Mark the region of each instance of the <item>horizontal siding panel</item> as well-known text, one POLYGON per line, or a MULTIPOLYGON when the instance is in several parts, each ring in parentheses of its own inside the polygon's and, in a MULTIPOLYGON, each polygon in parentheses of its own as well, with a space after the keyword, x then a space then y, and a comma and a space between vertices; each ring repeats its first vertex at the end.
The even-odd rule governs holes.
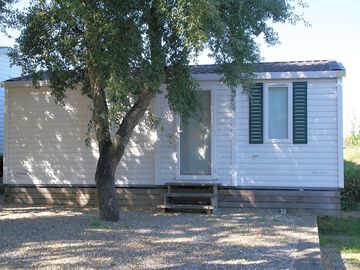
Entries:
POLYGON ((291 175, 273 174, 271 175, 259 174, 259 171, 251 174, 250 173, 244 174, 238 173, 240 182, 245 182, 250 183, 257 186, 268 186, 272 184, 284 187, 289 186, 289 187, 293 186, 312 187, 320 187, 324 185, 324 187, 330 187, 337 186, 336 179, 338 178, 334 175, 309 175, 305 176, 301 175, 291 175), (329 186, 323 184, 328 184, 331 183, 334 184, 329 186))
POLYGON ((337 102, 336 99, 330 99, 318 100, 314 100, 310 98, 309 97, 308 104, 309 107, 314 106, 332 106, 336 107, 337 106, 337 102))
MULTIPOLYGON (((322 119, 314 117, 309 117, 308 125, 308 129, 319 129, 317 130, 332 129, 337 128, 337 119, 335 118, 330 118, 322 119)), ((249 123, 247 119, 241 119, 237 121, 238 129, 244 129, 248 130, 247 126, 248 124, 249 123)))
POLYGON ((338 188, 338 184, 336 182, 337 178, 333 178, 327 177, 326 181, 320 178, 312 178, 312 181, 309 180, 309 178, 298 178, 294 177, 290 178, 288 177, 283 180, 277 181, 279 180, 273 178, 269 179, 253 178, 251 180, 238 177, 237 185, 240 187, 252 187, 256 188, 273 187, 299 188, 298 189, 306 187, 315 188, 322 188, 326 189, 329 188, 333 189, 334 188, 338 188))
POLYGON ((58 120, 60 122, 72 120, 70 121, 82 121, 82 125, 87 125, 88 122, 90 118, 90 113, 88 112, 74 113, 69 113, 65 111, 56 112, 47 114, 42 113, 47 109, 45 109, 41 111, 43 112, 34 112, 30 113, 24 112, 23 114, 19 113, 15 115, 10 114, 9 117, 12 121, 21 121, 21 123, 17 123, 17 124, 28 123, 33 122, 37 124, 45 122, 50 122, 50 123, 58 120))
MULTIPOLYGON (((309 94, 314 95, 332 95, 336 95, 337 91, 337 88, 332 86, 327 88, 325 87, 320 88, 320 87, 311 88, 311 83, 309 86, 309 94)), ((333 83, 336 84, 336 83, 337 82, 333 83)))
MULTIPOLYGON (((274 165, 273 168, 261 169, 251 168, 253 169, 241 167, 243 168, 237 172, 241 175, 253 175, 259 172, 260 169, 264 175, 271 176, 296 176, 301 176, 305 177, 312 176, 337 176, 337 167, 333 165, 333 169, 320 169, 322 168, 314 169, 309 168, 307 169, 303 169, 299 168, 295 169, 281 169, 281 167, 282 166, 274 165), (276 167, 275 171, 274 167, 276 167), (278 167, 280 167, 280 169, 277 168, 278 167)), ((328 166, 322 166, 325 167, 330 167, 328 166)))
MULTIPOLYGON (((309 142, 313 141, 317 142, 318 141, 333 141, 337 139, 337 135, 308 135, 308 140, 309 142)), ((246 135, 242 135, 244 136, 238 136, 238 139, 242 140, 246 140, 246 135)))
POLYGON ((337 124, 337 118, 335 117, 322 117, 322 118, 309 115, 308 120, 310 125, 311 124, 337 124))
MULTIPOLYGON (((312 147, 310 146, 317 147, 322 147, 337 146, 337 142, 335 141, 328 141, 324 142, 320 141, 310 141, 305 148, 306 149, 312 147)), ((278 147, 282 146, 281 147, 282 149, 285 148, 285 149, 291 147, 289 148, 293 147, 288 145, 289 144, 283 143, 284 144, 278 143, 280 144, 274 144, 278 147)), ((268 148, 265 145, 264 149, 268 148)), ((245 145, 247 144, 243 142, 244 146, 245 145)), ((277 152, 279 152, 278 150, 277 152)), ((273 148, 274 150, 274 147, 273 148)))
MULTIPOLYGON (((308 115, 311 117, 337 117, 337 112, 335 107, 335 111, 333 107, 330 111, 328 108, 332 106, 313 106, 314 109, 308 108, 308 115)), ((248 114, 249 113, 245 111, 243 112, 239 112, 238 115, 239 118, 237 119, 239 120, 247 118, 248 114)))
POLYGON ((336 112, 336 108, 332 107, 334 106, 329 106, 326 105, 322 106, 314 106, 308 107, 308 113, 313 114, 313 113, 324 112, 336 112))
POLYGON ((334 172, 334 170, 336 174, 336 168, 333 163, 328 164, 303 164, 299 163, 295 164, 287 163, 284 164, 281 162, 273 164, 269 164, 255 163, 255 162, 251 164, 243 164, 242 168, 244 171, 247 170, 261 170, 265 172, 266 173, 265 171, 269 170, 273 170, 274 166, 275 165, 277 169, 276 172, 278 172, 281 170, 287 171, 287 173, 291 173, 293 171, 297 171, 297 173, 301 172, 302 170, 306 170, 311 173, 311 171, 316 170, 314 171, 323 170, 329 172, 334 172))
POLYGON ((242 148, 242 152, 267 153, 271 152, 276 153, 302 153, 307 154, 305 153, 324 152, 337 152, 337 146, 333 145, 329 145, 326 143, 322 142, 318 142, 318 143, 313 142, 311 143, 306 145, 300 146, 294 146, 290 144, 277 144, 279 145, 265 144, 261 146, 263 147, 258 147, 251 145, 247 144, 237 145, 242 148))
POLYGON ((312 99, 313 100, 336 100, 337 96, 336 98, 336 93, 330 93, 332 94, 326 93, 318 93, 308 92, 308 97, 312 99))
POLYGON ((239 159, 244 167, 248 165, 254 165, 258 166, 258 163, 262 165, 271 164, 294 165, 299 166, 309 164, 325 164, 338 165, 337 161, 335 160, 336 154, 328 155, 325 154, 321 155, 316 155, 312 158, 302 158, 301 155, 295 156, 291 156, 290 158, 283 156, 276 156, 278 161, 274 161, 274 154, 268 154, 267 156, 263 155, 259 158, 251 158, 251 155, 242 155, 239 159), (330 157, 333 156, 333 158, 330 157))
POLYGON ((42 129, 49 128, 59 128, 59 126, 67 128, 67 127, 72 128, 75 126, 80 129, 82 130, 86 130, 88 126, 86 122, 80 121, 69 121, 69 119, 64 120, 48 121, 37 121, 37 119, 34 125, 34 122, 26 121, 21 120, 23 119, 14 119, 10 118, 10 121, 16 121, 16 123, 11 127, 14 128, 19 128, 17 127, 26 128, 42 129))
MULTIPOLYGON (((11 170, 16 174, 17 172, 21 173, 25 170, 32 172, 44 172, 51 171, 57 173, 65 174, 64 170, 73 173, 80 172, 95 171, 96 165, 96 159, 92 162, 89 161, 85 163, 83 160, 75 160, 71 163, 71 159, 59 159, 58 161, 61 165, 55 163, 49 164, 47 160, 37 160, 34 163, 31 159, 28 161, 23 161, 11 159, 10 162, 14 163, 14 164, 11 170)), ((118 166, 118 171, 125 171, 138 170, 141 172, 142 169, 147 170, 151 170, 154 164, 150 162, 139 161, 138 165, 135 160, 134 164, 128 165, 125 159, 118 166)))
MULTIPOLYGON (((12 158, 21 158, 25 155, 28 157, 41 156, 46 158, 49 157, 54 157, 60 155, 66 156, 70 158, 81 158, 81 155, 85 155, 98 156, 97 151, 91 152, 94 150, 85 147, 81 148, 76 148, 75 144, 73 149, 71 146, 64 147, 61 145, 51 147, 47 147, 43 145, 45 149, 37 147, 32 145, 32 147, 28 147, 27 150, 22 149, 23 145, 18 144, 14 144, 14 149, 12 153, 12 158), (54 153, 48 153, 52 151, 54 153)), ((134 156, 134 152, 137 152, 137 157, 141 156, 141 154, 148 153, 152 151, 151 149, 146 149, 140 146, 135 147, 129 147, 124 154, 124 157, 130 157, 134 156)))
MULTIPOLYGON (((337 137, 338 131, 337 133, 337 129, 334 125, 334 127, 330 129, 314 129, 308 130, 308 132, 309 136, 316 135, 336 135, 337 137)), ((237 134, 238 138, 241 138, 243 136, 247 136, 247 130, 243 129, 239 129, 241 130, 237 130, 237 134)), ((219 133, 221 131, 218 131, 218 135, 219 133)), ((223 131, 226 132, 230 132, 228 131, 223 131)))

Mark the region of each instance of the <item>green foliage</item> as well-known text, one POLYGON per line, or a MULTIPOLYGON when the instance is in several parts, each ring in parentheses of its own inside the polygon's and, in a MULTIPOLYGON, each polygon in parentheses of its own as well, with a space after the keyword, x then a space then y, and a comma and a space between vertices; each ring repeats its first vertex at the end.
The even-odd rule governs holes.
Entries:
POLYGON ((209 49, 209 54, 219 66, 219 72, 223 73, 223 81, 233 89, 240 83, 247 86, 251 78, 252 65, 260 60, 259 48, 255 39, 262 34, 269 45, 278 43, 278 37, 270 23, 283 22, 295 23, 303 18, 294 12, 295 5, 306 6, 302 1, 280 0, 273 1, 261 0, 222 0, 144 1, 112 1, 56 0, 48 1, 39 0, 31 2, 30 7, 24 12, 18 12, 16 24, 21 33, 11 53, 14 64, 22 66, 23 72, 32 75, 34 85, 43 79, 45 69, 53 94, 59 104, 66 98, 66 91, 81 85, 83 93, 93 99, 92 90, 94 83, 106 89, 109 112, 104 112, 104 108, 93 112, 105 114, 100 118, 109 121, 110 125, 118 126, 132 107, 140 92, 145 88, 157 93, 161 84, 166 83, 168 88, 167 96, 171 108, 184 118, 194 116, 199 106, 196 97, 198 86, 191 78, 188 65, 205 49, 209 49), (91 77, 90 66, 94 66, 95 82, 91 77))
POLYGON ((89 226, 92 228, 97 228, 101 227, 101 224, 102 226, 101 220, 97 219, 92 219, 90 222, 89 226))
POLYGON ((89 226, 91 227, 89 228, 96 229, 103 228, 107 228, 110 227, 104 224, 103 223, 100 219, 96 218, 95 218, 91 220, 89 226))
POLYGON ((14 23, 14 19, 13 14, 14 16, 14 10, 13 12, 12 7, 16 2, 17 4, 18 0, 0 0, 0 32, 2 32, 6 34, 6 35, 10 37, 11 36, 6 33, 7 24, 8 26, 12 26, 14 23))
POLYGON ((355 235, 356 236, 360 236, 360 219, 358 218, 347 218, 335 217, 325 216, 323 217, 319 217, 318 223, 319 227, 319 232, 322 234, 331 234, 335 235, 337 234, 351 236, 355 235))
POLYGON ((360 123, 354 111, 352 114, 353 115, 351 121, 351 130, 350 135, 345 138, 344 143, 345 145, 350 146, 360 146, 360 123))
POLYGON ((318 217, 318 224, 320 240, 320 245, 323 247, 333 247, 337 248, 340 252, 345 253, 360 253, 360 218, 350 218, 330 217, 327 216, 323 217, 318 217))
POLYGON ((347 210, 360 210, 360 166, 354 163, 349 161, 345 161, 344 168, 345 179, 344 180, 344 187, 341 191, 341 205, 342 209, 347 210))
POLYGON ((347 210, 360 210, 360 147, 353 146, 351 147, 349 146, 345 148, 344 153, 345 162, 344 165, 344 187, 341 192, 341 205, 342 209, 347 210))
POLYGON ((344 145, 347 146, 356 146, 360 145, 360 143, 359 145, 360 141, 357 140, 360 140, 356 137, 358 136, 354 136, 350 135, 348 137, 347 135, 344 139, 344 145))

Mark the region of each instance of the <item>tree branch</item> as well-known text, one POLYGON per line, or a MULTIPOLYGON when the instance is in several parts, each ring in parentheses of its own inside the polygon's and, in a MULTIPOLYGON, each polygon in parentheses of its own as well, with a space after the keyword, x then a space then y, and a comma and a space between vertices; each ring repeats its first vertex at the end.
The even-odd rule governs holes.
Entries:
POLYGON ((104 148, 108 148, 112 144, 109 130, 108 115, 108 108, 106 100, 105 90, 98 81, 95 62, 94 63, 93 59, 90 53, 89 56, 89 66, 88 70, 90 83, 91 92, 93 103, 94 108, 93 115, 94 127, 96 135, 99 145, 99 149, 100 155, 104 148))
POLYGON ((144 115, 150 104, 155 95, 155 92, 148 88, 144 88, 140 93, 137 99, 131 109, 127 112, 122 121, 115 135, 112 149, 113 157, 120 160, 121 157, 130 138, 132 134, 134 129, 144 115))

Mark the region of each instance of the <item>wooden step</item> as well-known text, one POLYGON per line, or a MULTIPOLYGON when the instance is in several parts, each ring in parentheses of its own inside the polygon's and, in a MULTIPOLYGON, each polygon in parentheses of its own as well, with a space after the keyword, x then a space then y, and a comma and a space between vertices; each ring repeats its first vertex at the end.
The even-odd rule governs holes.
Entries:
POLYGON ((158 205, 157 208, 166 209, 188 209, 205 210, 213 210, 214 208, 214 206, 208 205, 201 205, 183 204, 167 204, 163 205, 158 205))
POLYGON ((186 198, 190 198, 188 197, 195 198, 199 197, 204 198, 211 198, 212 196, 216 196, 212 193, 201 193, 187 192, 175 193, 174 192, 170 193, 164 194, 164 196, 169 197, 186 198))

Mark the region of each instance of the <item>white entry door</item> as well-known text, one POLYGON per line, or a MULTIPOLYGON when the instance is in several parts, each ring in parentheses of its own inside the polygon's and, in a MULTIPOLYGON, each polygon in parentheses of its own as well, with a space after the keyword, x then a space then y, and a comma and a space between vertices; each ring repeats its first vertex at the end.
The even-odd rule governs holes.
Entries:
POLYGON ((211 91, 204 90, 199 93, 199 97, 201 105, 201 110, 198 114, 199 119, 187 119, 186 121, 180 120, 180 143, 179 147, 180 161, 180 176, 210 176, 212 172, 211 148, 211 128, 212 130, 211 121, 211 91))

